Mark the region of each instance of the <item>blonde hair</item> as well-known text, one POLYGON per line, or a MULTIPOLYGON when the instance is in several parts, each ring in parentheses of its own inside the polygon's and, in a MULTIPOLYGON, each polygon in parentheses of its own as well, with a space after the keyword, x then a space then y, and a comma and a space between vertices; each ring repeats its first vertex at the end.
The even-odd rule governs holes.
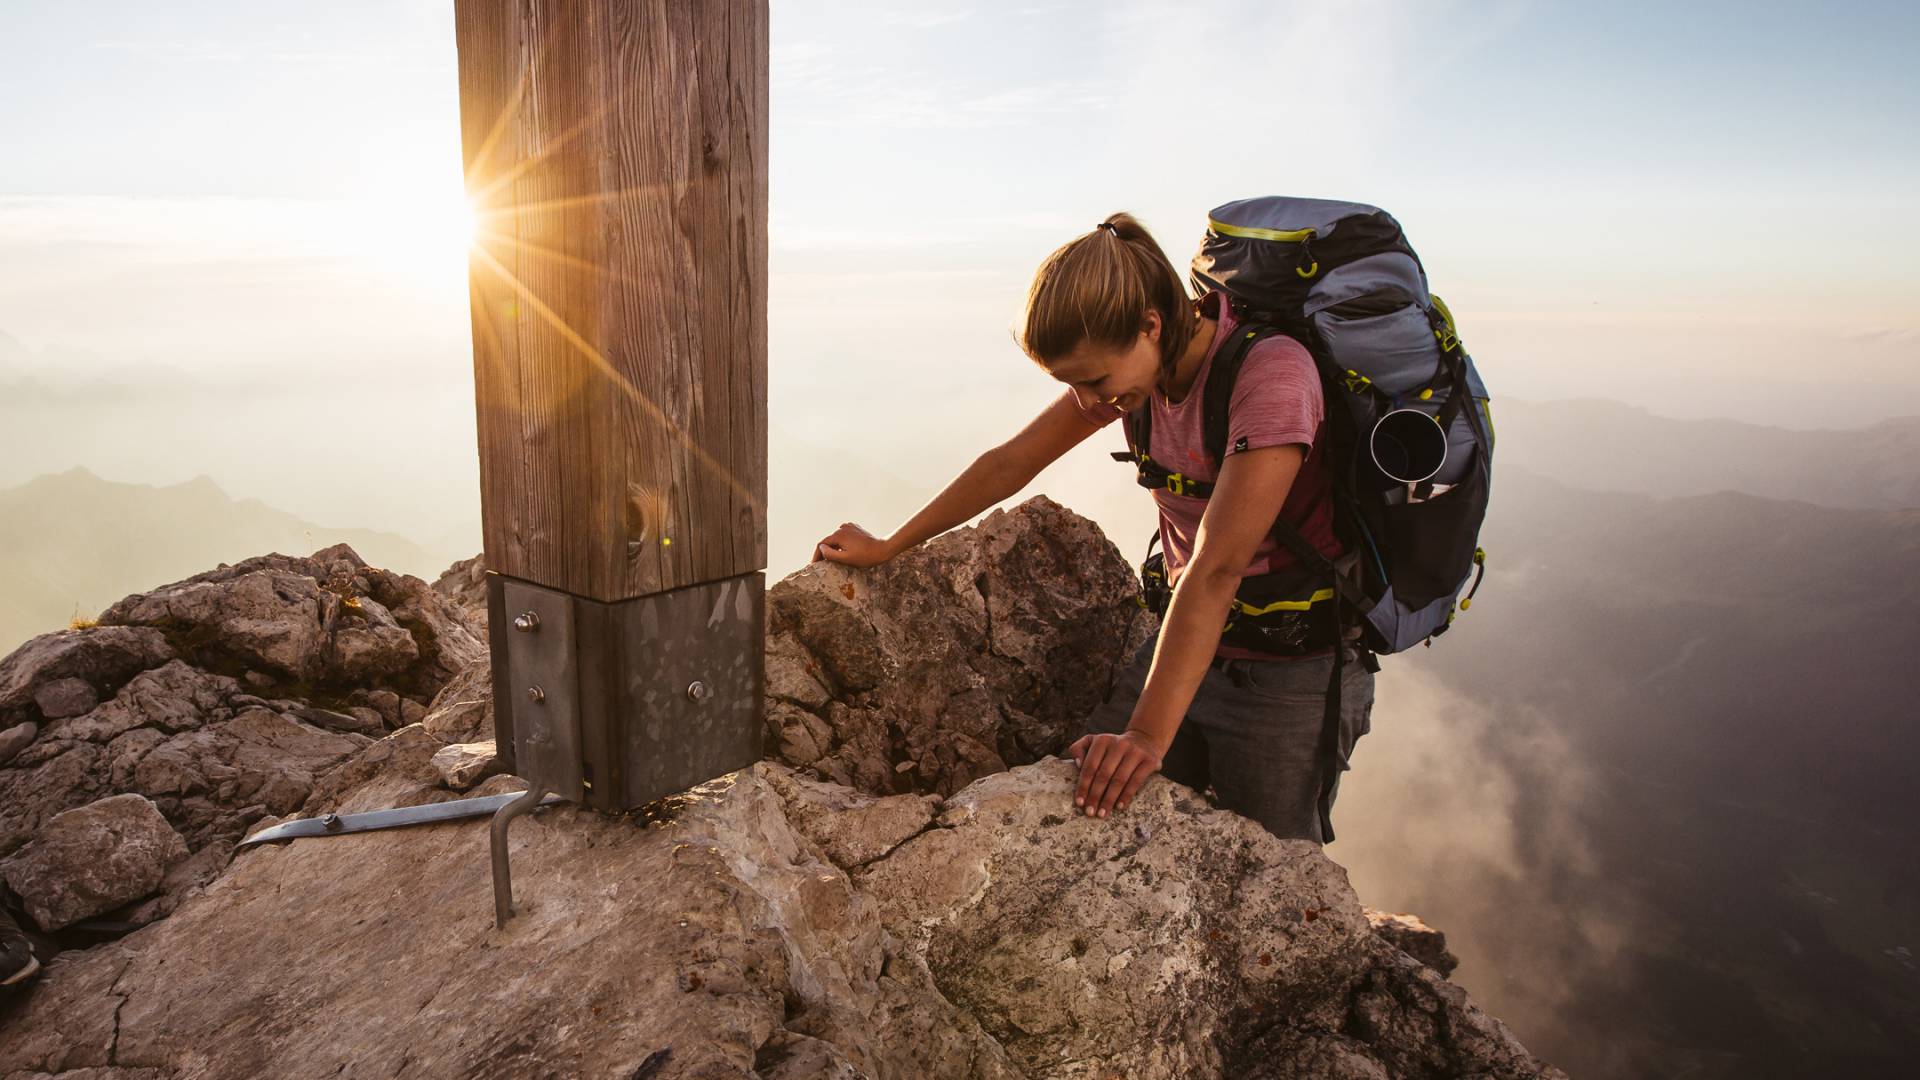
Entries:
POLYGON ((1044 367, 1065 357, 1083 342, 1125 349, 1145 327, 1146 311, 1158 312, 1162 324, 1158 341, 1161 370, 1171 372, 1190 341, 1193 330, 1190 301, 1181 278, 1152 236, 1132 215, 1122 212, 1111 215, 1092 231, 1054 250, 1037 270, 1028 294, 1023 329, 1017 336, 1022 350, 1044 367))

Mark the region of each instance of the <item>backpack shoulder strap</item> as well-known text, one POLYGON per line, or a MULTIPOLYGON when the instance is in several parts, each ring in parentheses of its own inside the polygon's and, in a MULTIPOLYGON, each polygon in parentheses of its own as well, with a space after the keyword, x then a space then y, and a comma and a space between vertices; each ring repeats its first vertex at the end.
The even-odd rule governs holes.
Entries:
POLYGON ((1209 458, 1217 467, 1224 462, 1229 425, 1229 406, 1239 373, 1252 346, 1260 340, 1281 333, 1275 327, 1244 322, 1234 327, 1234 341, 1224 343, 1216 353, 1203 390, 1203 443, 1209 458))
MULTIPOLYGON (((1235 341, 1224 344, 1213 360, 1219 367, 1209 372, 1203 400, 1203 436, 1207 451, 1216 463, 1224 463, 1229 425, 1228 411, 1234 386, 1247 355, 1256 342, 1284 332, 1271 325, 1248 323, 1235 326, 1235 341)), ((1330 582, 1347 604, 1361 613, 1369 611, 1374 605, 1349 574, 1317 550, 1284 518, 1277 518, 1271 532, 1302 564, 1330 582)))

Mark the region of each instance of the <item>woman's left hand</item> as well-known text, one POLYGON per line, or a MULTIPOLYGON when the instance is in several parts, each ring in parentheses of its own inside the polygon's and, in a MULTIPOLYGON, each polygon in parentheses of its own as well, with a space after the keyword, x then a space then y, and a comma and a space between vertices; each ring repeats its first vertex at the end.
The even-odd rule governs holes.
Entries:
POLYGON ((1161 768, 1164 751, 1142 732, 1130 729, 1120 734, 1102 733, 1085 735, 1068 747, 1068 753, 1080 764, 1075 804, 1084 807, 1087 815, 1105 817, 1115 808, 1124 810, 1147 779, 1161 768))

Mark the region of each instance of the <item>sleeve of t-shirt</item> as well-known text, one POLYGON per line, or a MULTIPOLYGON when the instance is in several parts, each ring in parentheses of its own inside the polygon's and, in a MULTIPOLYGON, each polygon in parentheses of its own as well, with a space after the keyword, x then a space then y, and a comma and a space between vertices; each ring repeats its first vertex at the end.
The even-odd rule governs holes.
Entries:
POLYGON ((1300 443, 1310 452, 1324 415, 1324 399, 1318 372, 1310 352, 1294 338, 1277 334, 1257 342, 1245 358, 1229 404, 1227 453, 1300 443))
POLYGON ((1116 406, 1102 402, 1095 402, 1090 406, 1082 404, 1080 398, 1068 389, 1063 395, 1086 420, 1098 427, 1103 427, 1125 414, 1116 406))

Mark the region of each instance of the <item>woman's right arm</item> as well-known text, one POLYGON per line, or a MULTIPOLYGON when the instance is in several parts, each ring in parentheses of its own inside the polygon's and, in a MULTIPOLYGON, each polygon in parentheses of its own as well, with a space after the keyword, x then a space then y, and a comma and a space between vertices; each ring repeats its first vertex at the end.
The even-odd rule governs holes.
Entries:
POLYGON ((1011 439, 983 453, 953 481, 888 538, 876 538, 854 523, 846 523, 816 546, 815 561, 824 559, 856 566, 870 566, 885 561, 923 541, 970 520, 1024 488, 1041 470, 1101 428, 1083 415, 1068 390, 1011 439))

